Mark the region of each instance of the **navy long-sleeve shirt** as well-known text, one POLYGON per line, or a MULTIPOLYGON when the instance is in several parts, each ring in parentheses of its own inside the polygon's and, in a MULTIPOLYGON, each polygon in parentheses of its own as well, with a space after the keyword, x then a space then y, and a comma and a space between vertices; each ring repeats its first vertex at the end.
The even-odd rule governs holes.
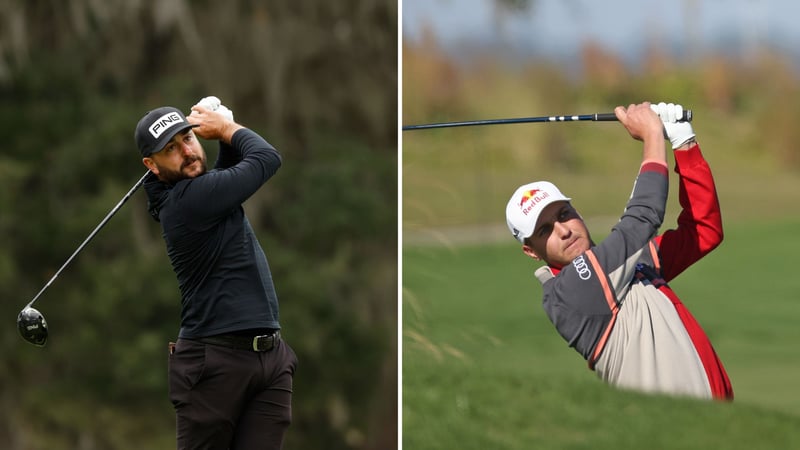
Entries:
POLYGON ((279 305, 267 259, 244 213, 242 203, 257 191, 278 169, 282 162, 280 154, 259 135, 248 129, 240 129, 234 133, 230 145, 222 144, 214 169, 196 178, 183 180, 173 185, 159 181, 153 176, 144 184, 148 197, 148 208, 152 216, 161 223, 168 255, 177 277, 181 295, 181 319, 180 338, 195 338, 258 328, 279 329, 279 305))

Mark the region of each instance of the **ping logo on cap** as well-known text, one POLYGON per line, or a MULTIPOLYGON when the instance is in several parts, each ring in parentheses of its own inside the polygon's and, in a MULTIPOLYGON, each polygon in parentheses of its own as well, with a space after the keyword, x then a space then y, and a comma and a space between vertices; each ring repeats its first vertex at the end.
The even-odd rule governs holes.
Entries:
POLYGON ((153 122, 148 129, 148 130, 154 139, 158 139, 164 132, 173 126, 180 123, 185 122, 178 113, 174 112, 170 112, 165 114, 153 122))

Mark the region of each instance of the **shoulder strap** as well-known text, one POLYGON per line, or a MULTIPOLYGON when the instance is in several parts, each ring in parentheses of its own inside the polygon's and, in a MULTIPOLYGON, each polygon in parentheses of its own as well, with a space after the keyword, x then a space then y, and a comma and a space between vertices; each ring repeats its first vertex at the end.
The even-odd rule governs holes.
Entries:
POLYGON ((653 239, 652 238, 649 242, 649 247, 654 266, 657 272, 661 272, 660 258, 653 239))
POLYGON ((607 304, 612 313, 612 317, 596 346, 592 355, 588 360, 589 369, 594 370, 594 366, 597 360, 600 356, 607 342, 609 336, 614 326, 619 309, 619 302, 609 284, 607 275, 599 263, 596 256, 591 249, 586 252, 586 255, 595 272, 602 287, 607 304))
POLYGON ((637 265, 636 277, 641 280, 644 279, 648 280, 657 288, 668 285, 666 281, 665 281, 661 272, 661 266, 657 248, 652 239, 649 243, 650 252, 653 263, 653 267, 646 266, 642 264, 637 265))

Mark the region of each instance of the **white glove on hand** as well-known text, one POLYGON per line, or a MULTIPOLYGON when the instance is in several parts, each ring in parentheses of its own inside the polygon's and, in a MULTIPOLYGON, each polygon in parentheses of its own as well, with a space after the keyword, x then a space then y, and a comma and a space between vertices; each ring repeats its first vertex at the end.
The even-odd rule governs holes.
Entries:
POLYGON ((696 136, 689 121, 681 121, 683 116, 683 108, 680 104, 666 103, 662 102, 657 104, 651 104, 651 109, 659 115, 664 125, 665 135, 670 141, 674 150, 696 136))
POLYGON ((214 96, 209 96, 201 99, 196 105, 201 106, 207 109, 217 112, 221 114, 227 119, 234 122, 232 111, 223 105, 218 97, 214 96))

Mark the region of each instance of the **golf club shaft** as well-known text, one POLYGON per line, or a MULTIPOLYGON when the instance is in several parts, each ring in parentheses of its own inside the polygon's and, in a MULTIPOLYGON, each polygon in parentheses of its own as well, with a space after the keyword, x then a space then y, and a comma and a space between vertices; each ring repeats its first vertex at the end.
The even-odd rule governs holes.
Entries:
POLYGON ((73 253, 53 276, 27 305, 26 308, 31 307, 33 304, 54 281, 76 256, 94 237, 99 231, 141 186, 150 172, 148 170, 117 204, 88 236, 73 253))
MULTIPOLYGON (((403 126, 402 131, 426 129, 486 125, 547 122, 561 122, 584 121, 617 121, 615 113, 597 113, 593 114, 562 116, 548 116, 482 120, 455 122, 446 122, 403 126)), ((692 110, 685 110, 681 121, 692 121, 692 110)))

